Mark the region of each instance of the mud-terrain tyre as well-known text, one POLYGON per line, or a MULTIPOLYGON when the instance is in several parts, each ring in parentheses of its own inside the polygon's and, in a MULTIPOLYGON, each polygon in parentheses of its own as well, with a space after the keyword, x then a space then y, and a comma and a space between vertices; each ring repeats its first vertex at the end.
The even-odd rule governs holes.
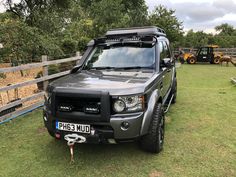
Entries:
POLYGON ((155 153, 160 153, 163 148, 164 141, 165 123, 164 111, 161 103, 157 103, 155 107, 155 109, 152 116, 152 120, 149 127, 148 134, 144 136, 140 139, 140 145, 142 149, 148 152, 155 153))
POLYGON ((189 58, 188 59, 188 64, 195 64, 196 62, 196 58, 195 57, 191 57, 189 58))
POLYGON ((49 135, 54 138, 55 138, 55 133, 49 130, 47 130, 49 135))
POLYGON ((214 57, 213 64, 219 64, 220 62, 220 57, 216 57, 215 59, 214 57))

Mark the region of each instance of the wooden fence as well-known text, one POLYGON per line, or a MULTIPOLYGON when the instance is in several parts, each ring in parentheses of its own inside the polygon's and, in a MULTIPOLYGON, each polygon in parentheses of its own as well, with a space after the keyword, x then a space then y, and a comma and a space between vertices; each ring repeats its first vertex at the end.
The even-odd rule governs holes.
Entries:
MULTIPOLYGON (((10 90, 17 89, 21 87, 39 83, 39 82, 43 82, 44 91, 22 98, 13 102, 10 102, 0 107, 0 112, 7 110, 13 107, 28 101, 34 100, 40 98, 44 96, 45 92, 44 92, 48 84, 48 81, 52 79, 58 78, 65 75, 69 74, 70 71, 65 71, 50 75, 48 75, 48 66, 51 65, 69 62, 81 60, 81 57, 78 52, 75 57, 72 57, 68 58, 49 61, 48 62, 48 58, 46 55, 42 56, 42 61, 43 62, 24 65, 22 65, 14 67, 0 68, 0 73, 17 72, 15 71, 29 70, 29 69, 42 67, 43 69, 43 76, 39 78, 28 81, 23 82, 2 87, 0 87, 0 92, 5 92, 10 90)), ((8 114, 4 115, 0 117, 0 123, 10 120, 29 111, 37 108, 43 105, 44 100, 42 98, 40 101, 27 107, 22 108, 8 114)))

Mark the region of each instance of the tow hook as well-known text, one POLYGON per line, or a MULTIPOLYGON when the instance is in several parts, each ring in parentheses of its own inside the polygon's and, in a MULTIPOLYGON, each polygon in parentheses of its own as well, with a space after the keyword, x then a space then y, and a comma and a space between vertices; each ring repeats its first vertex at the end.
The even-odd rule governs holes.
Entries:
POLYGON ((86 140, 87 139, 83 136, 76 134, 68 134, 64 136, 64 138, 67 142, 67 146, 68 145, 70 149, 70 153, 71 157, 70 162, 73 163, 74 161, 74 144, 77 143, 84 143, 86 140))

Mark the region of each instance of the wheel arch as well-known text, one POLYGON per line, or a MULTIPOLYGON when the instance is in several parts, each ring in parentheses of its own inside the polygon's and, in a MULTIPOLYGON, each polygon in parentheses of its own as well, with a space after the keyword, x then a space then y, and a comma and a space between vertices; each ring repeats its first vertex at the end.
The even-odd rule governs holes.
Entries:
POLYGON ((144 114, 141 126, 140 134, 141 136, 147 134, 148 132, 149 127, 152 119, 153 112, 155 108, 156 103, 161 103, 161 104, 163 103, 163 99, 161 95, 159 90, 157 89, 155 90, 154 90, 150 97, 148 101, 148 106, 144 114))

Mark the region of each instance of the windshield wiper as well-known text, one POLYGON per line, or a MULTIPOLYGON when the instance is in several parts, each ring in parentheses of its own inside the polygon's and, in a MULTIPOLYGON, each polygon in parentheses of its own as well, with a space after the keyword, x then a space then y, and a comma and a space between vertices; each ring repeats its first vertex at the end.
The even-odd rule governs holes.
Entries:
POLYGON ((95 67, 89 68, 90 70, 94 69, 95 70, 101 70, 112 69, 116 69, 116 67, 113 67, 105 66, 103 67, 95 67))
POLYGON ((120 67, 116 69, 120 69, 126 70, 135 69, 154 69, 154 68, 150 66, 151 67, 146 66, 148 67, 136 66, 132 66, 130 67, 120 67))
POLYGON ((127 67, 113 67, 106 66, 102 67, 93 67, 88 69, 90 70, 94 70, 92 69, 97 70, 124 70, 139 69, 154 69, 154 68, 150 66, 150 67, 135 66, 127 67))

